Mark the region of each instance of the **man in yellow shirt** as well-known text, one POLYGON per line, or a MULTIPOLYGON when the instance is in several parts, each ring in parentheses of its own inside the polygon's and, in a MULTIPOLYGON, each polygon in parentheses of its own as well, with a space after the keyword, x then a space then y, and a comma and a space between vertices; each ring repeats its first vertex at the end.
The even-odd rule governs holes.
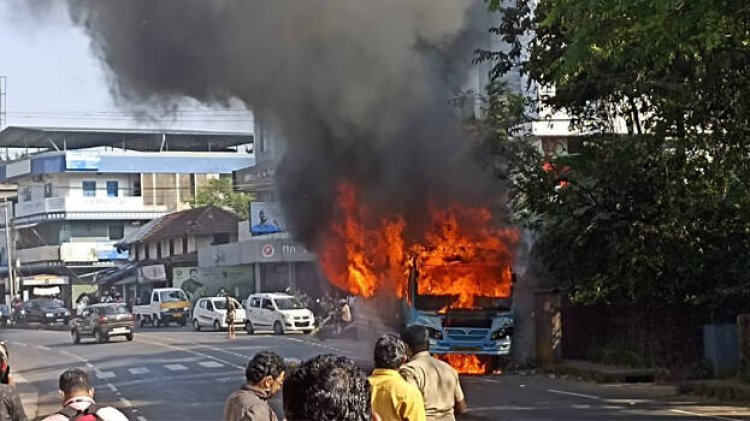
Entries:
POLYGON ((398 371, 400 367, 407 359, 405 344, 398 337, 387 335, 378 339, 375 345, 374 354, 375 368, 369 380, 372 387, 372 410, 379 415, 383 421, 397 421, 401 420, 416 421, 426 421, 424 400, 420 391, 414 385, 407 383, 398 371))

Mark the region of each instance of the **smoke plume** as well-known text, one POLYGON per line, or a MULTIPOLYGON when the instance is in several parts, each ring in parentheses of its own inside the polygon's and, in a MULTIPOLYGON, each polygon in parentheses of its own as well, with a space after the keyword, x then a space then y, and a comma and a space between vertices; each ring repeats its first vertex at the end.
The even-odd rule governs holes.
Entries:
POLYGON ((278 168, 277 190, 295 236, 310 246, 326 222, 330 220, 337 182, 347 180, 359 187, 361 197, 377 210, 402 213, 411 226, 423 220, 428 202, 473 202, 495 194, 488 179, 472 158, 464 130, 449 101, 466 77, 479 36, 484 36, 482 1, 428 0, 388 0, 366 1, 336 0, 142 0, 114 1, 68 0, 72 20, 86 29, 92 40, 92 48, 109 71, 113 95, 121 104, 139 109, 154 107, 167 111, 175 99, 187 96, 209 104, 224 104, 239 97, 264 125, 273 125, 286 141, 286 150, 278 168))

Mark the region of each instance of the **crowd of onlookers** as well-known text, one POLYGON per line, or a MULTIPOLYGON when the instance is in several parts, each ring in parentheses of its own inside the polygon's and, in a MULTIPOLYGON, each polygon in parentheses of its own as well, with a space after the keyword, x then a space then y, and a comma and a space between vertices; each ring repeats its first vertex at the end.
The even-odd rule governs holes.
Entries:
MULTIPOLYGON (((289 421, 368 421, 372 420, 445 421, 455 420, 455 414, 467 410, 457 372, 448 364, 431 356, 429 352, 429 337, 426 327, 413 326, 405 330, 400 338, 393 335, 382 336, 376 341, 373 352, 375 368, 369 376, 349 358, 332 355, 321 355, 294 366, 287 365, 281 356, 269 351, 259 352, 248 363, 245 372, 247 382, 229 396, 225 403, 223 417, 224 421, 275 421, 279 419, 267 400, 282 390, 284 418, 289 421)), ((58 378, 62 408, 43 419, 44 421, 87 420, 119 421, 128 419, 123 413, 113 407, 99 407, 94 400, 94 391, 86 372, 75 368, 66 371, 58 378)), ((4 344, 0 343, 0 420, 23 421, 27 418, 11 375, 7 350, 4 344)))

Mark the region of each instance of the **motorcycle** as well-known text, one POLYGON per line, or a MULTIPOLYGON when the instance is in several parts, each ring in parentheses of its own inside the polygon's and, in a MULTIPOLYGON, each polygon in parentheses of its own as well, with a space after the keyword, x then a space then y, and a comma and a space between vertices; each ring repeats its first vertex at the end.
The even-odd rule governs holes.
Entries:
POLYGON ((354 323, 351 322, 347 323, 342 320, 340 310, 334 309, 327 314, 324 318, 320 319, 320 323, 314 335, 320 340, 323 341, 333 338, 347 338, 357 340, 359 339, 359 333, 354 323))

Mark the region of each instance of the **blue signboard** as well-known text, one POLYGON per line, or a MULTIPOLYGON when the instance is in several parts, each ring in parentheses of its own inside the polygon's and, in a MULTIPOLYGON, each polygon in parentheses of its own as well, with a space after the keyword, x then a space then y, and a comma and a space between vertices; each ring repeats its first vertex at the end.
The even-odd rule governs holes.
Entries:
POLYGON ((111 249, 104 249, 98 250, 97 255, 98 260, 129 260, 129 254, 128 250, 124 250, 120 252, 113 248, 111 249))
POLYGON ((100 158, 98 155, 82 154, 75 154, 69 153, 66 157, 66 170, 73 171, 97 171, 99 168, 100 158))

